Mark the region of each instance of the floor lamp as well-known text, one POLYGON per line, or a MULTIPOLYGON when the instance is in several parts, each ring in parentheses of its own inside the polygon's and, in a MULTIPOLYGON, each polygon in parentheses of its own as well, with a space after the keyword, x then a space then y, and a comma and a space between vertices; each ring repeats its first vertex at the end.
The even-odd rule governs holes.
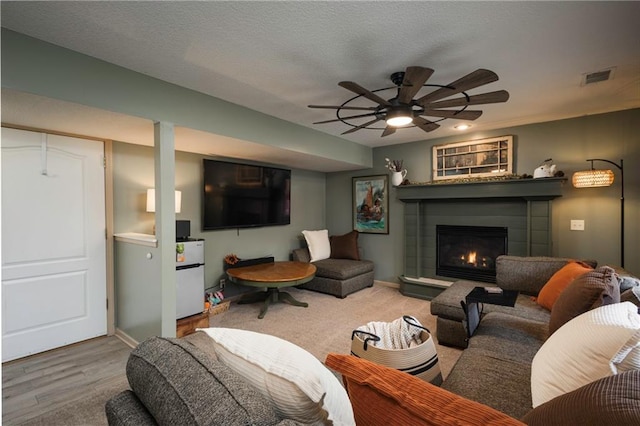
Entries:
POLYGON ((604 159, 588 159, 591 163, 591 170, 577 172, 573 174, 572 181, 574 188, 602 187, 605 186, 611 186, 614 181, 614 173, 610 170, 595 170, 593 166, 593 161, 601 161, 606 162, 615 166, 620 170, 621 178, 621 195, 620 199, 621 203, 621 234, 620 238, 621 264, 620 266, 624 268, 624 183, 623 159, 620 160, 620 164, 604 159))

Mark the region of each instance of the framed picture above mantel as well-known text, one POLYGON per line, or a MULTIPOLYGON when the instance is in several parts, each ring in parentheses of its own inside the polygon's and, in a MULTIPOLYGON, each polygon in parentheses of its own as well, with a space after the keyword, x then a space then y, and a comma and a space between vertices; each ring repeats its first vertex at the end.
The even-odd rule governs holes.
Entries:
POLYGON ((432 180, 459 179, 465 177, 481 177, 500 176, 513 174, 513 135, 507 135, 498 137, 433 146, 432 154, 433 168, 432 180))

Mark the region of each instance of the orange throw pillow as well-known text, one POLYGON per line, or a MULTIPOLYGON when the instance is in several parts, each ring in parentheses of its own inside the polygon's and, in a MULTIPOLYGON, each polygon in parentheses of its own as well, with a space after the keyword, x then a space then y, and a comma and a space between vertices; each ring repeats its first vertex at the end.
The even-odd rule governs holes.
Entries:
POLYGON ((400 425, 424 426, 457 425, 525 425, 519 421, 483 404, 464 398, 403 372, 350 355, 329 353, 325 361, 326 366, 342 374, 353 409, 357 426, 400 425))
POLYGON ((570 262, 555 273, 547 282, 540 291, 536 301, 540 305, 550 311, 563 290, 578 277, 594 269, 589 266, 580 262, 570 262))

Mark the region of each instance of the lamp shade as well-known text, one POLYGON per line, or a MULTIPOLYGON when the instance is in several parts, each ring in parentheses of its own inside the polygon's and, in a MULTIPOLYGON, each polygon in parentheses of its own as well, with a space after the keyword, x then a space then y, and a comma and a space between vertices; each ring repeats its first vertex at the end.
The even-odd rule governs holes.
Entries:
MULTIPOLYGON (((146 209, 147 212, 155 212, 155 190, 152 188, 148 189, 147 188, 146 209)), ((175 191, 175 213, 181 213, 181 191, 175 191)))
POLYGON ((575 188, 601 187, 613 185, 614 180, 614 173, 610 170, 588 170, 574 173, 572 179, 572 183, 575 188))

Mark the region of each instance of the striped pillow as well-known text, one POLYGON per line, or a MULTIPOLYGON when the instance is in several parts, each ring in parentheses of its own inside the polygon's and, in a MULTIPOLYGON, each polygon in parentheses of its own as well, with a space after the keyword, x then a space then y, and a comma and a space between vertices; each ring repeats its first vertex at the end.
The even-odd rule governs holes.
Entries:
POLYGON ((264 396, 273 402, 278 412, 282 417, 304 423, 346 425, 354 425, 353 413, 347 393, 338 380, 320 361, 308 352, 294 344, 274 336, 240 329, 220 328, 201 329, 214 340, 216 355, 223 364, 243 377, 264 396))
POLYGON ((560 395, 570 392, 598 379, 631 370, 640 370, 640 316, 637 312, 637 307, 628 301, 606 305, 589 311, 569 321, 550 336, 536 354, 532 362, 531 375, 532 405, 536 407, 560 395))

